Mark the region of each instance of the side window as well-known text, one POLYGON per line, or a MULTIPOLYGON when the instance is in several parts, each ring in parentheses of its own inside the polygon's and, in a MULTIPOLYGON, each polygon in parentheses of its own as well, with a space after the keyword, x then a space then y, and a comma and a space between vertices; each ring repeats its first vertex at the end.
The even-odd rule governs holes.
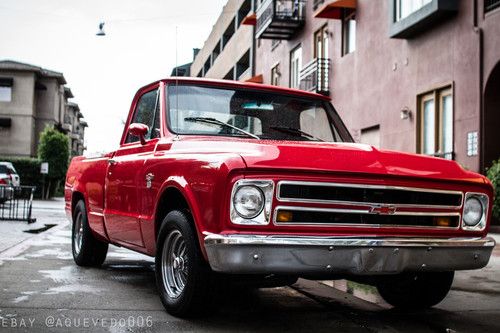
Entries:
POLYGON ((151 132, 151 139, 155 138, 159 138, 161 133, 160 114, 160 94, 158 93, 156 98, 155 107, 155 113, 153 126, 151 132))
MULTIPOLYGON (((146 125, 149 127, 149 131, 146 135, 146 139, 150 139, 155 116, 155 112, 157 97, 158 90, 154 90, 146 93, 142 95, 137 104, 131 123, 141 123, 146 125)), ((139 137, 129 134, 128 133, 125 143, 130 143, 139 141, 139 137)))

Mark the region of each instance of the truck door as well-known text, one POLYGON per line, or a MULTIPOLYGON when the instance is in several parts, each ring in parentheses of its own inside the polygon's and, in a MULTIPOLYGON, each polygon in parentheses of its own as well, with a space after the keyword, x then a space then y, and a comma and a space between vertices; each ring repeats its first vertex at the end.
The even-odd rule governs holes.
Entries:
POLYGON ((120 147, 108 162, 105 192, 105 207, 104 214, 107 233, 111 240, 121 243, 131 244, 142 247, 144 246, 140 225, 140 187, 143 182, 141 174, 145 160, 152 155, 159 138, 159 134, 155 128, 155 113, 159 111, 159 89, 146 91, 136 100, 133 116, 129 118, 124 136, 120 147), (128 126, 133 123, 141 123, 149 126, 149 131, 145 137, 145 142, 141 143, 140 138, 128 133, 128 126))

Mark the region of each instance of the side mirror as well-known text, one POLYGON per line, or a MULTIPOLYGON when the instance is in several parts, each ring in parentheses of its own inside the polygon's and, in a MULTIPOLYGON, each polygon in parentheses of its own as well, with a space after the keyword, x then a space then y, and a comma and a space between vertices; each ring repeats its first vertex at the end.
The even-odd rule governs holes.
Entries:
POLYGON ((139 137, 140 139, 141 144, 144 145, 145 143, 145 136, 148 132, 150 128, 146 125, 141 123, 131 123, 128 129, 129 134, 139 137))

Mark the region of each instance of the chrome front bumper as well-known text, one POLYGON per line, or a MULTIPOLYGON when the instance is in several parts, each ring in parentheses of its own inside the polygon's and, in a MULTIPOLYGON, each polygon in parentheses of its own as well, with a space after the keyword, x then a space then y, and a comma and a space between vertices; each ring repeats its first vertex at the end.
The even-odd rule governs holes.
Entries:
POLYGON ((340 274, 361 275, 394 274, 406 271, 448 271, 476 269, 486 266, 496 242, 491 238, 458 238, 440 239, 418 238, 356 238, 334 237, 300 237, 241 235, 228 235, 206 234, 204 241, 209 263, 212 269, 219 272, 243 274, 262 274, 329 275, 340 274))

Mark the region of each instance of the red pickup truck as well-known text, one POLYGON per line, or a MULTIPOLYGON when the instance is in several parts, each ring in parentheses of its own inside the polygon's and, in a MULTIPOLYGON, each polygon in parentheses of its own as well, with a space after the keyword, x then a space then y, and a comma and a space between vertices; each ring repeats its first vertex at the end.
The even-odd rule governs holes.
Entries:
POLYGON ((65 184, 66 211, 72 222, 72 248, 75 263, 82 266, 100 266, 104 261, 110 243, 155 257, 156 277, 160 297, 168 312, 178 316, 187 316, 204 310, 217 281, 228 276, 287 284, 300 277, 312 279, 349 279, 375 285, 384 299, 396 307, 428 307, 439 303, 448 293, 456 270, 480 269, 488 263, 495 241, 487 236, 493 200, 492 186, 485 176, 465 170, 453 161, 413 154, 377 149, 368 145, 356 144, 327 97, 302 91, 256 84, 186 78, 173 78, 152 83, 140 89, 134 98, 119 147, 116 151, 97 158, 76 157, 71 161, 65 184))

